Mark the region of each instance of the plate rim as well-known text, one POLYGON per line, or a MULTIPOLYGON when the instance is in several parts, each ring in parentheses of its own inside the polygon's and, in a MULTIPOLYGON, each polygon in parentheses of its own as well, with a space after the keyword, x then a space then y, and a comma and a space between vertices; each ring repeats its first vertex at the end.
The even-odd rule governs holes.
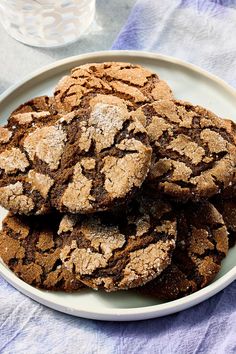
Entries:
POLYGON ((112 321, 132 321, 148 319, 165 316, 171 314, 181 311, 196 305, 208 299, 222 290, 230 284, 236 279, 236 266, 235 266, 223 276, 204 288, 188 296, 175 300, 160 304, 126 309, 128 308, 107 308, 106 311, 95 308, 91 308, 91 312, 87 310, 80 309, 76 309, 72 307, 63 305, 59 303, 46 298, 49 291, 37 289, 26 283, 15 275, 12 271, 8 269, 6 265, 0 260, 0 275, 17 290, 35 301, 55 310, 68 314, 89 319, 112 321))
POLYGON ((90 52, 73 56, 58 60, 52 63, 43 66, 39 69, 35 70, 31 73, 12 85, 1 94, 0 95, 0 103, 11 94, 21 86, 25 85, 30 81, 47 72, 51 70, 78 60, 92 59, 93 57, 102 58, 105 56, 123 56, 128 58, 131 57, 138 57, 146 59, 155 59, 160 60, 181 66, 190 69, 207 77, 221 85, 228 91, 236 97, 236 89, 219 77, 208 71, 196 65, 181 59, 172 56, 146 51, 124 50, 108 50, 102 51, 90 52))
MULTIPOLYGON (((19 291, 36 301, 44 305, 61 312, 89 319, 123 321, 150 319, 151 318, 159 317, 183 310, 198 304, 214 295, 222 290, 236 279, 236 265, 224 275, 206 287, 194 293, 183 298, 160 304, 142 307, 128 308, 108 308, 100 310, 97 308, 92 308, 91 311, 80 309, 75 309, 69 306, 66 306, 46 298, 48 291, 37 289, 29 285, 20 279, 12 272, 0 261, 0 275, 19 291)), ((174 64, 191 70, 215 82, 226 90, 236 98, 236 90, 222 79, 211 73, 193 64, 177 58, 152 52, 144 51, 116 50, 100 51, 87 53, 73 56, 63 59, 54 62, 34 71, 6 90, 0 96, 0 105, 7 98, 22 86, 27 85, 30 81, 38 79, 41 75, 65 65, 71 64, 77 61, 90 60, 92 59, 104 61, 106 57, 115 57, 119 56, 127 60, 131 57, 143 59, 155 59, 174 64)))

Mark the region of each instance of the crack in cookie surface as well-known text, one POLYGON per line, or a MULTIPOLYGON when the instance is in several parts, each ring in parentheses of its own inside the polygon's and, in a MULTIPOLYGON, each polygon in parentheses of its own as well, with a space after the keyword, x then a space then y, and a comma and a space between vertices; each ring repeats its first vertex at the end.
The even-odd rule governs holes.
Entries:
POLYGON ((117 104, 125 104, 129 110, 133 110, 145 103, 160 99, 168 99, 173 98, 171 90, 165 82, 159 79, 156 74, 138 65, 126 63, 110 62, 105 63, 93 63, 80 66, 71 70, 71 74, 62 78, 56 86, 54 95, 55 101, 55 107, 61 112, 68 112, 82 107, 87 108, 91 106, 94 98, 100 103, 108 103, 106 97, 113 97, 117 104))
POLYGON ((97 103, 91 109, 76 111, 63 115, 46 112, 18 112, 10 117, 9 122, 0 133, 2 137, 2 144, 0 141, 0 202, 2 206, 20 214, 41 214, 49 212, 50 208, 53 206, 63 212, 84 213, 107 209, 114 205, 125 203, 142 184, 147 174, 151 160, 151 150, 147 133, 138 120, 131 117, 125 105, 114 105, 97 103))
POLYGON ((58 124, 68 137, 61 158, 60 166, 55 175, 55 184, 52 188, 51 193, 53 206, 63 212, 80 213, 95 212, 101 210, 105 210, 118 204, 122 204, 132 196, 133 192, 139 188, 143 182, 146 176, 150 165, 151 157, 151 149, 148 142, 147 133, 139 121, 131 117, 126 107, 97 103, 91 110, 75 111, 74 116, 70 113, 70 119, 66 120, 62 118, 58 124))
POLYGON ((219 271, 222 259, 227 255, 228 249, 228 233, 222 216, 210 202, 195 203, 190 203, 181 209, 177 219, 178 220, 176 248, 173 253, 171 264, 163 272, 159 277, 139 289, 144 294, 157 297, 163 299, 171 300, 188 295, 202 288, 210 283, 215 277, 219 271))
POLYGON ((20 278, 29 284, 39 288, 50 290, 57 290, 72 291, 79 290, 83 285, 65 268, 60 260, 60 251, 66 244, 64 239, 57 234, 60 221, 60 215, 55 215, 34 217, 16 216, 9 213, 3 221, 3 228, 0 232, 0 256, 6 265, 20 278))
POLYGON ((158 275, 169 265, 172 252, 175 246, 176 232, 176 222, 171 204, 165 201, 145 195, 130 203, 127 210, 118 210, 115 212, 106 212, 95 215, 80 217, 71 216, 71 222, 68 224, 68 215, 66 221, 62 220, 62 223, 59 228, 60 234, 65 238, 70 237, 71 243, 65 246, 61 253, 61 259, 66 268, 75 275, 81 281, 88 286, 96 289, 100 288, 109 291, 132 288, 144 284, 158 275))
MULTIPOLYGON (((33 140, 32 138, 36 133, 37 129, 41 128, 45 125, 50 125, 57 121, 59 117, 56 112, 52 113, 52 105, 53 99, 46 96, 39 96, 23 104, 13 111, 9 118, 6 126, 0 128, 0 202, 2 206, 16 213, 25 214, 38 214, 50 212, 50 203, 48 199, 48 194, 50 189, 53 184, 51 178, 42 172, 41 165, 34 169, 34 155, 39 151, 35 151, 29 143, 27 146, 27 138, 33 140)), ((35 137, 38 145, 43 144, 42 135, 35 137)), ((49 160, 48 150, 48 146, 44 146, 44 154, 49 160)), ((54 167, 55 162, 54 155, 50 160, 54 167)))
MULTIPOLYGON (((53 97, 43 96, 38 96, 24 103, 19 106, 12 112, 10 117, 15 116, 18 114, 24 113, 28 113, 47 112, 51 112, 52 114, 54 103, 54 99, 53 97)), ((29 114, 25 115, 29 117, 29 114)))
POLYGON ((148 133, 153 151, 151 168, 148 177, 148 184, 152 184, 153 188, 180 200, 207 198, 223 190, 230 184, 234 174, 236 159, 236 150, 232 125, 229 121, 220 118, 204 108, 180 101, 163 100, 155 103, 144 105, 136 111, 132 113, 145 127, 148 133))

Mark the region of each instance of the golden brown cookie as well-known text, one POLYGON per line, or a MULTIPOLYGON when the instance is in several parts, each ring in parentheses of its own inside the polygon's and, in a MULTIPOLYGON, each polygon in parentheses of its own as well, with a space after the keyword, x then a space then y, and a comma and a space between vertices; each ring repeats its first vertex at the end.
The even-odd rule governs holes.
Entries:
POLYGON ((75 111, 65 115, 54 115, 47 111, 12 115, 7 125, 0 129, 0 204, 13 212, 21 214, 42 214, 47 213, 52 205, 61 211, 86 213, 106 209, 125 202, 142 184, 149 169, 152 151, 149 145, 149 141, 145 130, 138 120, 130 116, 126 107, 103 104, 96 104, 92 109, 75 111))
POLYGON ((143 195, 131 202, 127 209, 120 210, 112 213, 102 213, 95 215, 80 217, 72 216, 62 220, 59 230, 60 235, 64 239, 69 238, 71 241, 70 245, 66 245, 61 252, 61 259, 66 268, 82 282, 89 287, 96 289, 104 289, 107 291, 112 291, 131 288, 139 286, 154 278, 162 272, 170 263, 172 252, 175 246, 176 232, 176 219, 171 205, 169 202, 148 196, 143 195))
POLYGON ((133 110, 146 103, 161 99, 168 99, 173 98, 171 90, 167 84, 163 81, 154 73, 139 65, 117 62, 108 62, 104 63, 93 63, 82 65, 71 70, 71 74, 62 78, 56 86, 54 95, 55 99, 55 108, 61 112, 68 112, 82 107, 87 109, 95 103, 99 102, 113 104, 126 104, 129 110, 133 110))
POLYGON ((220 269, 221 262, 228 252, 228 241, 227 230, 221 215, 210 202, 201 202, 203 203, 187 204, 180 212, 178 218, 177 237, 176 248, 173 253, 172 261, 168 268, 158 277, 139 289, 143 294, 157 297, 161 299, 171 300, 188 295, 206 286, 213 280, 220 269))
POLYGON ((153 150, 152 163, 148 177, 148 182, 154 189, 181 200, 207 198, 225 189, 231 182, 234 174, 236 159, 236 155, 235 138, 231 122, 227 120, 223 120, 204 108, 180 101, 161 101, 145 105, 132 114, 138 118, 144 125, 148 133, 153 150))
POLYGON ((50 290, 57 290, 72 291, 77 290, 83 286, 63 265, 60 259, 60 254, 61 250, 65 245, 65 239, 57 234, 57 232, 61 218, 59 215, 41 216, 36 217, 16 216, 9 213, 3 221, 3 228, 0 234, 0 256, 5 264, 20 278, 29 284, 39 288, 50 290))

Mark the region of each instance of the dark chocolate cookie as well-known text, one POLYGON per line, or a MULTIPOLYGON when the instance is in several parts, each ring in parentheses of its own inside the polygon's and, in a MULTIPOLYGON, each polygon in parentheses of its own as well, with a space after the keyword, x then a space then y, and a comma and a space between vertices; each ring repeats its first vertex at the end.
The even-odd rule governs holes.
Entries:
POLYGON ((9 213, 3 221, 3 228, 0 232, 0 256, 5 264, 20 278, 29 284, 39 288, 50 290, 57 290, 72 291, 77 290, 83 286, 64 266, 60 259, 60 254, 61 250, 65 245, 65 239, 57 234, 58 229, 61 218, 60 215, 40 216, 36 217, 16 216, 9 213))
POLYGON ((67 215, 66 221, 62 220, 59 231, 62 239, 70 238, 71 244, 64 247, 61 253, 61 259, 65 267, 82 282, 89 287, 96 289, 104 289, 107 291, 112 291, 131 288, 139 286, 154 278, 158 275, 170 264, 172 252, 175 246, 176 232, 176 219, 171 205, 169 202, 148 196, 141 196, 135 200, 124 210, 117 211, 112 213, 102 213, 95 215, 81 217, 71 216, 70 223, 67 215))
POLYGON ((132 114, 138 118, 143 124, 147 130, 153 150, 152 163, 148 177, 148 182, 153 188, 178 199, 185 200, 189 199, 196 200, 203 198, 207 198, 225 189, 231 182, 234 174, 236 159, 235 135, 232 126, 232 122, 220 118, 204 108, 180 101, 160 101, 154 103, 145 105, 132 114))
POLYGON ((167 84, 163 81, 154 73, 138 65, 118 62, 107 62, 105 63, 91 63, 77 67, 71 70, 71 74, 62 78, 56 86, 54 95, 55 99, 55 107, 61 112, 68 112, 80 108, 89 108, 94 102, 114 104, 125 104, 129 110, 133 110, 145 103, 152 102, 156 100, 173 98, 171 90, 167 84))
POLYGON ((180 212, 178 218, 177 237, 176 248, 173 253, 172 261, 168 268, 158 277, 139 289, 143 294, 157 297, 161 299, 171 300, 188 295, 202 288, 207 285, 213 280, 220 269, 221 262, 228 252, 228 240, 227 231, 222 216, 210 202, 201 202, 203 203, 188 204, 180 212))

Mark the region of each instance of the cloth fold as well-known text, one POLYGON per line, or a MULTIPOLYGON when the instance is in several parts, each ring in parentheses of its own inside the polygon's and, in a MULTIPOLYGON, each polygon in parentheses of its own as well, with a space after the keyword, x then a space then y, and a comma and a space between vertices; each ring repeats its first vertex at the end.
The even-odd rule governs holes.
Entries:
POLYGON ((200 66, 205 69, 219 76, 235 87, 236 87, 236 1, 224 0, 167 0, 163 1, 159 0, 138 0, 128 19, 127 23, 114 43, 112 49, 144 50, 156 52, 177 57, 200 66))
MULTIPOLYGON (((20 293, 0 277, 0 354, 15 353, 19 354, 64 353, 89 353, 115 354, 128 353, 153 353, 168 354, 177 353, 232 354, 236 352, 236 339, 235 335, 236 323, 236 281, 212 298, 192 308, 170 316, 147 321, 120 323, 95 321, 78 318, 57 312, 35 302, 20 293)), ((114 44, 112 49, 126 49, 147 50, 175 56, 201 66, 206 69, 223 78, 236 87, 236 0, 191 0, 139 0, 134 7, 126 24, 114 44)))

